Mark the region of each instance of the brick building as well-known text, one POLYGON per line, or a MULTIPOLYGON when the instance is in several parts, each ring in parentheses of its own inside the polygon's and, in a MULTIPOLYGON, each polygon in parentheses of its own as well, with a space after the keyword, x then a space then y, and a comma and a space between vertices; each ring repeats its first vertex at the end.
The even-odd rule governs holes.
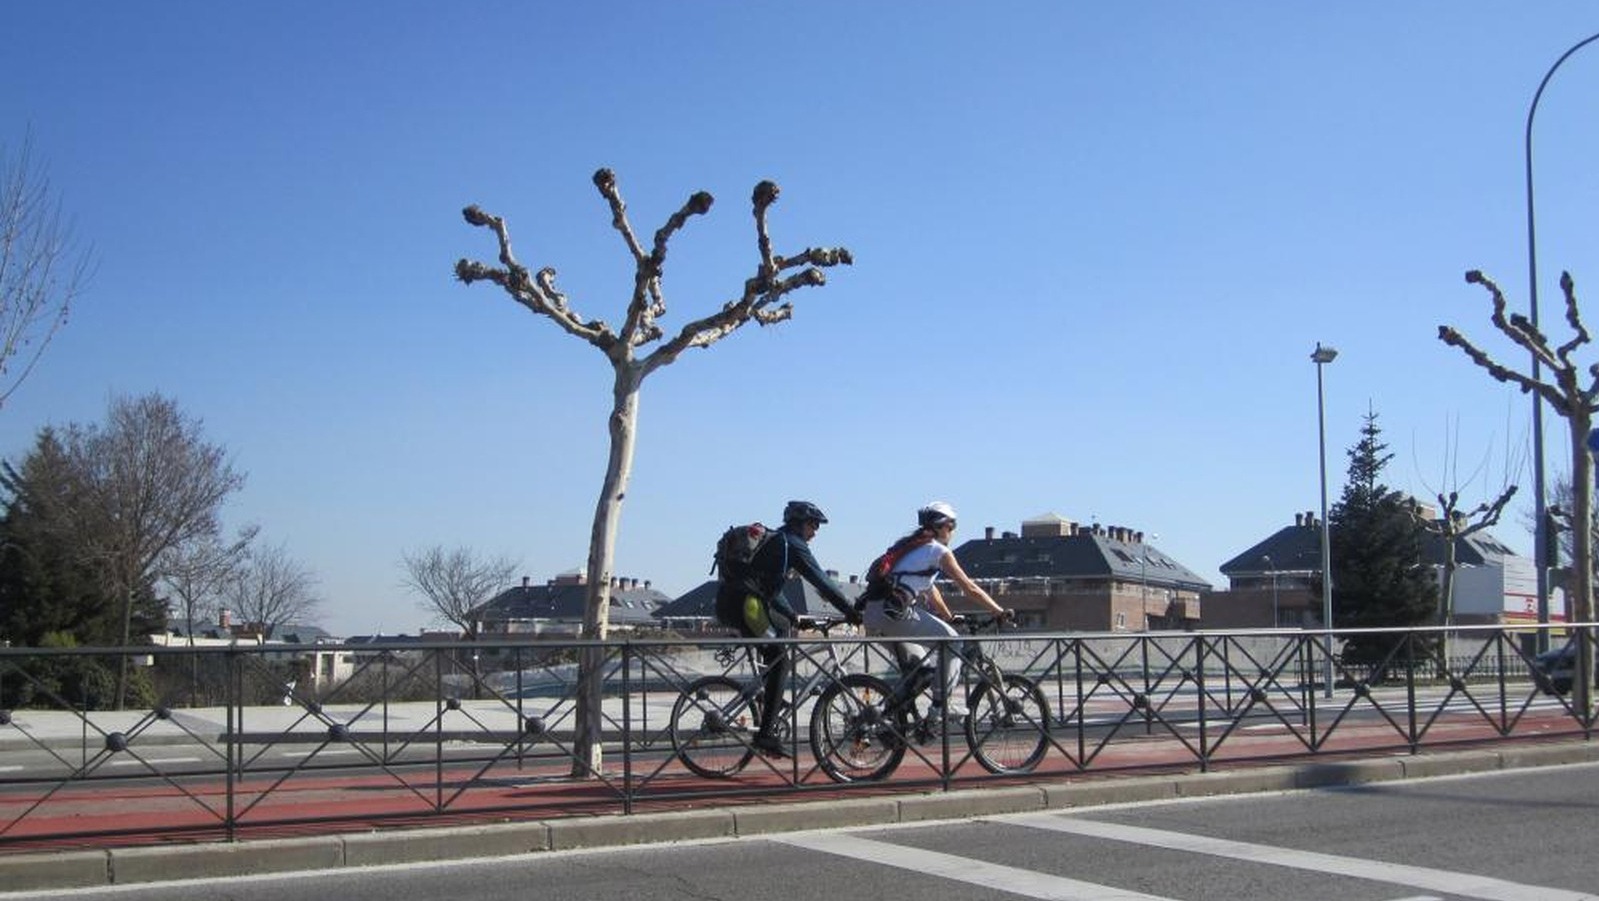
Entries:
MULTIPOLYGON (((1020 534, 987 527, 982 538, 969 540, 954 549, 964 570, 1001 604, 1017 610, 1020 627, 1038 631, 1138 631, 1194 628, 1200 620, 1200 597, 1212 587, 1208 582, 1146 541, 1145 533, 1130 528, 1076 523, 1052 513, 1023 521, 1020 534)), ((957 611, 975 609, 954 586, 944 583, 940 586, 957 611)))

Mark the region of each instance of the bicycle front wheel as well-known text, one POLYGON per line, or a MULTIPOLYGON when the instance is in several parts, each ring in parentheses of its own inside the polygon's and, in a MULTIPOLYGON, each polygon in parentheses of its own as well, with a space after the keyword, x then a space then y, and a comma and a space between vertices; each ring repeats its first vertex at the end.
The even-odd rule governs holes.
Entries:
POLYGON ((695 680, 686 687, 673 706, 670 732, 674 750, 689 770, 705 778, 726 778, 743 770, 753 754, 752 742, 760 720, 759 691, 747 691, 738 681, 726 676, 707 676, 695 680))
POLYGON ((979 764, 993 774, 1030 772, 1043 757, 1048 745, 1048 714, 1045 696, 1037 684, 1027 677, 997 673, 977 686, 972 696, 966 726, 967 740, 979 764))
POLYGON ((904 713, 886 708, 892 689, 882 680, 866 673, 846 674, 828 686, 817 699, 810 718, 810 741, 818 766, 836 782, 876 781, 887 777, 899 765, 906 751, 904 713))

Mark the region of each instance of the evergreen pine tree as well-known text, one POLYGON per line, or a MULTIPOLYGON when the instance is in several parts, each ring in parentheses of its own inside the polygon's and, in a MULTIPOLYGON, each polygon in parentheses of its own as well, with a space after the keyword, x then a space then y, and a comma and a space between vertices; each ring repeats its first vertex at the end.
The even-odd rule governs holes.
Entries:
MULTIPOLYGON (((1349 452, 1348 479, 1341 499, 1329 513, 1334 622, 1337 628, 1406 627, 1429 624, 1437 608, 1437 588, 1431 569, 1425 565, 1422 554, 1422 526, 1411 514, 1407 499, 1385 486, 1380 475, 1392 456, 1381 439, 1376 412, 1367 413, 1359 441, 1349 452)), ((1403 662, 1402 652, 1393 654, 1400 640, 1396 635, 1351 636, 1344 645, 1344 660, 1350 663, 1378 664, 1380 669, 1403 662)), ((1418 657, 1425 652, 1422 648, 1414 649, 1418 657)))

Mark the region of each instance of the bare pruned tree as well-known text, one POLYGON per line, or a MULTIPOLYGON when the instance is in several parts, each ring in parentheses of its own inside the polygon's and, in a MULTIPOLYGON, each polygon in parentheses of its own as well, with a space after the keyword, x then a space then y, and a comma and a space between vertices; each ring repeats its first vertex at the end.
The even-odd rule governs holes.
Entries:
POLYGON ((480 630, 476 610, 507 586, 520 566, 519 562, 506 557, 480 557, 468 547, 449 549, 437 545, 424 549, 402 553, 402 566, 405 571, 404 586, 421 596, 420 606, 438 618, 454 624, 468 640, 475 640, 480 630))
POLYGON ((32 163, 30 142, 26 141, 13 159, 0 147, 0 408, 28 376, 54 336, 66 323, 71 304, 85 286, 90 268, 90 254, 77 248, 71 227, 62 219, 60 207, 43 168, 32 163))
POLYGON ((1498 523, 1505 507, 1518 490, 1516 485, 1509 485, 1493 501, 1480 503, 1476 507, 1464 511, 1459 508, 1459 491, 1440 492, 1436 496, 1440 511, 1438 520, 1420 520, 1422 528, 1441 537, 1443 545, 1444 560, 1440 598, 1440 623, 1452 627, 1454 620, 1454 584, 1458 566, 1456 542, 1460 539, 1492 527, 1498 523))
MULTIPOLYGON (((1548 370, 1553 382, 1527 376, 1497 362, 1450 326, 1439 326, 1439 340, 1461 349, 1470 359, 1497 380, 1519 387, 1524 393, 1535 393, 1567 422, 1572 463, 1573 504, 1572 521, 1580 523, 1592 522, 1593 464, 1586 442, 1593 425, 1599 386, 1599 363, 1582 368, 1572 356, 1592 340, 1580 316, 1574 282, 1568 271, 1562 273, 1560 283, 1565 301, 1566 320, 1574 335, 1557 347, 1522 314, 1506 315, 1507 301, 1498 285, 1478 270, 1467 272, 1466 282, 1482 285, 1491 295, 1493 311, 1491 320, 1495 327, 1516 345, 1535 357, 1548 370)), ((1586 528, 1573 531, 1574 549, 1571 585, 1571 615, 1577 622, 1593 622, 1593 533, 1586 528)), ((1576 672, 1585 676, 1574 680, 1574 703, 1585 711, 1591 709, 1593 661, 1593 649, 1589 642, 1579 642, 1576 672)))
POLYGON ((1467 489, 1485 475, 1489 465, 1486 456, 1475 470, 1462 479, 1458 470, 1458 453, 1453 440, 1453 432, 1446 424, 1445 435, 1452 440, 1447 442, 1443 460, 1443 478, 1440 484, 1449 487, 1435 489, 1429 484, 1427 490, 1433 492, 1438 505, 1438 519, 1429 519, 1421 515, 1423 511, 1419 504, 1413 505, 1411 513, 1423 530, 1439 537, 1442 543, 1443 563, 1441 572, 1438 620, 1441 625, 1450 626, 1454 621, 1454 588, 1458 565, 1457 541, 1497 525, 1507 505, 1517 492, 1517 486, 1511 483, 1512 473, 1520 473, 1524 460, 1512 457, 1507 443, 1504 476, 1497 496, 1468 510, 1461 509, 1461 489, 1467 489))
POLYGON ((316 590, 319 580, 304 564, 290 556, 281 544, 255 549, 224 593, 230 609, 246 625, 258 628, 263 639, 271 639, 279 627, 288 624, 310 624, 316 622, 322 601, 316 590))
MULTIPOLYGON (((854 261, 844 248, 809 248, 788 256, 773 253, 766 217, 779 195, 779 186, 768 180, 755 185, 752 196, 757 256, 754 273, 744 281, 741 292, 715 312, 687 323, 669 338, 660 323, 667 310, 662 284, 669 242, 692 216, 707 214, 713 203, 712 194, 698 191, 656 231, 649 246, 636 237, 613 172, 605 167, 595 172, 592 181, 611 209, 613 227, 621 237, 635 266, 631 294, 620 330, 576 312, 556 285, 556 269, 547 266, 534 273, 516 259, 506 221, 473 205, 462 211, 467 224, 491 230, 498 245, 498 266, 462 259, 455 266, 456 277, 465 284, 490 281, 531 312, 547 317, 565 332, 598 348, 613 369, 612 406, 608 420, 610 444, 607 466, 592 522, 586 577, 584 638, 604 640, 607 634, 610 578, 621 511, 631 472, 642 382, 651 372, 676 360, 686 349, 710 347, 751 320, 764 326, 788 320, 793 312, 789 296, 795 289, 826 284, 824 269, 854 261)), ((600 695, 598 651, 591 651, 581 667, 574 769, 579 774, 599 772, 600 695)))

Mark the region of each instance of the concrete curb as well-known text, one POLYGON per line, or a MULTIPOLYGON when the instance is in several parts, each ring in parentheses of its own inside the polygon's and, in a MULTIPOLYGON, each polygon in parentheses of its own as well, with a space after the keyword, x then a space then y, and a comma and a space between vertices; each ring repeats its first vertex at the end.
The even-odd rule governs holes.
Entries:
POLYGON ((628 815, 613 815, 459 827, 436 827, 287 839, 65 852, 0 855, 0 884, 7 892, 160 882, 177 878, 213 877, 492 857, 561 850, 759 836, 801 830, 862 827, 1197 797, 1321 788, 1426 777, 1599 762, 1599 742, 1576 742, 1278 765, 1216 772, 1137 776, 1092 776, 1026 785, 907 795, 883 795, 628 815))

